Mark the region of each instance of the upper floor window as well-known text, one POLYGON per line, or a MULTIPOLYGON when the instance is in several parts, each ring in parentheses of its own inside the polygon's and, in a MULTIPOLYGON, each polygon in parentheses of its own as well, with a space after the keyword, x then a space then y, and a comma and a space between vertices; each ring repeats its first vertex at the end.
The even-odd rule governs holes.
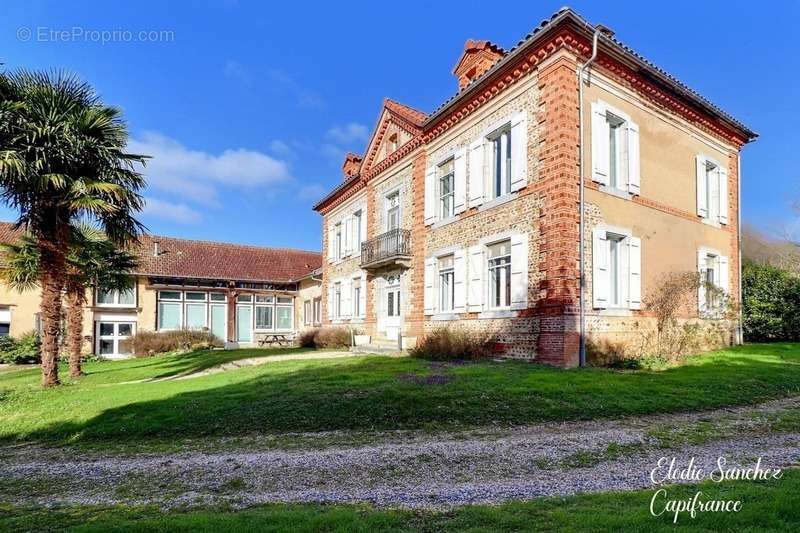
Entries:
POLYGON ((508 308, 511 304, 511 243, 509 239, 489 246, 487 251, 488 263, 489 299, 489 309, 496 309, 508 308))
POLYGON ((343 255, 342 253, 343 249, 342 234, 342 224, 338 222, 335 226, 334 237, 334 257, 337 259, 341 259, 343 255))
POLYGON ((110 306, 131 307, 135 306, 135 289, 132 287, 124 290, 98 290, 96 293, 96 304, 99 306, 110 306))
POLYGON ((439 219, 445 219, 454 216, 454 196, 455 190, 454 185, 454 159, 451 158, 438 165, 437 169, 438 181, 439 203, 439 219))
POLYGON ((452 312, 454 308, 454 255, 449 255, 438 258, 439 304, 439 312, 452 312))
POLYGON ((352 221, 353 243, 354 251, 360 254, 360 248, 362 241, 363 237, 362 232, 362 211, 358 210, 353 214, 352 221))
POLYGON ((391 231, 400 227, 400 195, 399 191, 391 194, 386 198, 386 227, 387 231, 391 231))
POLYGON ((640 194, 639 129, 627 114, 602 102, 593 102, 591 108, 591 118, 592 179, 611 191, 634 194, 640 194))
POLYGON ((697 214, 702 218, 714 223, 728 224, 728 176, 726 168, 709 157, 698 154, 696 158, 697 214))
POLYGON ((501 197, 511 192, 512 153, 511 134, 511 128, 510 124, 493 133, 489 138, 491 147, 490 199, 501 197))

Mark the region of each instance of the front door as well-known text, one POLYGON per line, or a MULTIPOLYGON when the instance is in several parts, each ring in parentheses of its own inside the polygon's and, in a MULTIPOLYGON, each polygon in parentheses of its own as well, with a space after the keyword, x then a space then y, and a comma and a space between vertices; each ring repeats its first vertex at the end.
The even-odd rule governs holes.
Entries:
POLYGON ((211 333, 221 340, 226 342, 227 336, 227 305, 223 304, 210 304, 210 329, 211 333))
POLYGON ((237 305, 236 314, 236 321, 237 341, 243 343, 248 343, 252 342, 252 307, 249 305, 237 305))
POLYGON ((402 314, 401 307, 402 301, 401 292, 400 274, 387 276, 382 298, 382 329, 387 338, 391 340, 397 340, 401 330, 402 324, 402 314))
POLYGON ((112 358, 130 355, 131 350, 125 340, 131 337, 134 333, 135 323, 131 322, 113 322, 97 321, 97 345, 96 352, 99 356, 112 358))

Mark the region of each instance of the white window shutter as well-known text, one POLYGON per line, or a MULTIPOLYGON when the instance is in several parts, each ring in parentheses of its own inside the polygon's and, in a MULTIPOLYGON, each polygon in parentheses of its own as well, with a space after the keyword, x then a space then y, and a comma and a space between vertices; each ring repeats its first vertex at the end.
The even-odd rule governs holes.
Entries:
POLYGON ((480 245, 469 247, 468 256, 468 274, 469 280, 467 298, 468 312, 479 312, 483 310, 484 300, 483 277, 483 273, 485 269, 484 260, 484 247, 480 245))
POLYGON ((609 171, 609 125, 607 119, 605 106, 597 102, 591 103, 591 141, 592 163, 592 180, 604 185, 608 185, 609 171))
POLYGON ((368 225, 367 222, 368 212, 365 205, 361 210, 361 232, 360 230, 361 241, 358 243, 359 245, 367 240, 367 229, 368 225))
POLYGON ((343 247, 344 249, 343 256, 349 256, 352 250, 353 221, 352 217, 348 216, 343 222, 342 226, 343 232, 343 247))
POLYGON ((709 215, 707 208, 706 170, 706 158, 699 154, 696 157, 696 167, 697 211, 698 216, 706 219, 709 215))
POLYGON ((436 186, 435 182, 436 172, 436 167, 432 166, 427 168, 425 176, 424 205, 424 214, 425 224, 429 225, 436 221, 436 204, 436 186))
POLYGON ((637 237, 627 237, 628 244, 629 276, 629 309, 641 309, 642 298, 641 293, 642 278, 641 263, 641 240, 637 237))
POLYGON ((484 195, 485 167, 484 163, 485 139, 482 137, 471 144, 469 150, 469 207, 475 207, 481 205, 484 201, 484 195))
POLYGON ((726 168, 722 166, 718 167, 719 183, 719 222, 722 224, 728 224, 728 210, 729 206, 728 197, 728 173, 726 168))
POLYGON ((435 288, 436 266, 436 258, 429 258, 425 260, 424 283, 424 315, 431 315, 435 313, 436 307, 436 293, 435 288))
POLYGON ((511 236, 511 309, 526 309, 528 305, 528 235, 525 233, 511 236))
POLYGON ((466 184, 467 163, 466 148, 462 147, 455 152, 454 159, 454 213, 458 214, 462 212, 466 209, 466 192, 467 182, 466 184))
POLYGON ((704 272, 706 264, 707 253, 702 249, 698 251, 697 269, 698 267, 699 277, 700 281, 698 285, 698 311, 703 314, 706 310, 705 299, 705 274, 704 272))
POLYGON ((718 260, 719 262, 719 287, 726 295, 730 295, 729 288, 729 261, 728 257, 724 256, 719 256, 718 260))
POLYGON ((608 307, 610 284, 608 259, 609 251, 609 247, 606 230, 596 229, 593 232, 593 244, 592 251, 593 273, 592 279, 593 299, 593 307, 602 309, 608 307))
POLYGON ((351 313, 351 305, 350 305, 352 297, 352 283, 350 278, 342 280, 341 285, 342 298, 341 313, 342 317, 350 317, 351 313))
POLYGON ((527 112, 522 112, 512 116, 511 127, 511 172, 510 187, 512 191, 518 191, 527 185, 528 137, 527 112))
POLYGON ((335 256, 336 252, 335 247, 335 226, 331 225, 329 228, 328 237, 328 256, 329 262, 333 262, 336 258, 335 256))
POLYGON ((367 276, 366 272, 362 272, 361 276, 360 293, 360 300, 359 304, 360 316, 362 317, 366 316, 367 290, 367 276))
POLYGON ((467 286, 466 279, 466 252, 463 248, 454 252, 454 301, 453 312, 457 313, 461 313, 465 312, 466 306, 466 290, 467 286))
POLYGON ((628 192, 635 195, 640 195, 640 159, 639 126, 635 123, 628 120, 627 125, 628 161, 628 192))

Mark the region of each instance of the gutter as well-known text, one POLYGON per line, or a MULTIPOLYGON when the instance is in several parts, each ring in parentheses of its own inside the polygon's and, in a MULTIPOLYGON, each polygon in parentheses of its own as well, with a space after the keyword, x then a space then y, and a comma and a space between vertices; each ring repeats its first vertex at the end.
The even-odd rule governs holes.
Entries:
POLYGON ((579 99, 578 107, 579 119, 579 237, 579 318, 580 324, 579 343, 579 366, 583 368, 586 364, 586 329, 585 290, 586 286, 585 263, 585 195, 584 191, 585 185, 585 156, 584 145, 585 133, 583 101, 584 83, 585 72, 596 59, 598 51, 598 40, 601 33, 601 28, 595 28, 592 43, 592 56, 578 69, 579 99))

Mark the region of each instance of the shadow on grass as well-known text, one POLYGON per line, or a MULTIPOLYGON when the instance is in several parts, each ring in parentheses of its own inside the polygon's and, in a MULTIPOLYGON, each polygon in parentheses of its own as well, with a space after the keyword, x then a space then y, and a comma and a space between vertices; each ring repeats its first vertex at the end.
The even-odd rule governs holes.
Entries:
MULTIPOLYGON (((430 375, 431 365, 421 360, 371 357, 333 361, 284 362, 251 369, 253 378, 233 383, 223 373, 194 380, 203 390, 182 390, 171 382, 131 384, 125 387, 163 387, 163 398, 113 407, 83 422, 59 422, 23 434, 7 435, 7 439, 88 442, 235 436, 259 433, 310 432, 336 430, 448 429, 497 424, 518 425, 542 422, 602 418, 698 410, 760 402, 775 398, 800 394, 800 345, 783 344, 764 346, 747 346, 705 356, 692 364, 659 372, 620 372, 597 369, 560 370, 522 362, 481 362, 435 369, 453 379, 433 384, 404 377, 411 374, 430 375)), ((185 361, 168 370, 174 372, 201 367, 200 361, 185 361)))

